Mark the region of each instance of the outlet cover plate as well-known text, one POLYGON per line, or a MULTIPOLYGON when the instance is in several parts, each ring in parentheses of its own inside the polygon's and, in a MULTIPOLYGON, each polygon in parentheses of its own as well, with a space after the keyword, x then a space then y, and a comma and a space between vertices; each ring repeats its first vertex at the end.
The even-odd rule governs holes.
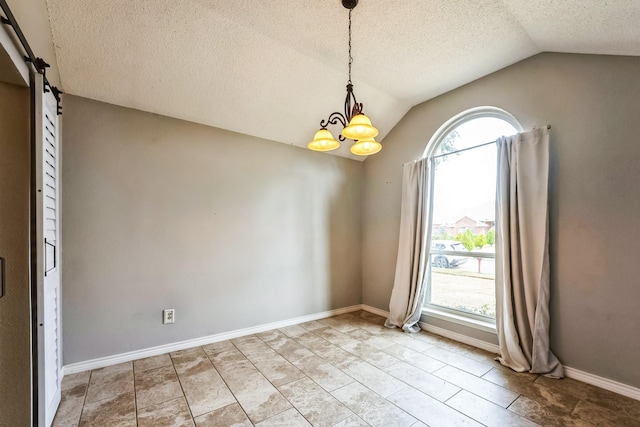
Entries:
POLYGON ((163 324, 171 324, 175 322, 175 309, 164 309, 163 312, 163 324))

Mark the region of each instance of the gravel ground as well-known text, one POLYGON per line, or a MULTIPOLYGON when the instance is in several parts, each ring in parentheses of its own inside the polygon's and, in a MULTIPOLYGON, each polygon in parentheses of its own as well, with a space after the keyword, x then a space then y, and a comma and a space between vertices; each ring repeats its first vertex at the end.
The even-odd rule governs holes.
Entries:
POLYGON ((467 272, 457 269, 434 269, 432 274, 431 295, 431 303, 465 310, 494 317, 495 315, 495 282, 493 278, 486 278, 467 276, 467 272))

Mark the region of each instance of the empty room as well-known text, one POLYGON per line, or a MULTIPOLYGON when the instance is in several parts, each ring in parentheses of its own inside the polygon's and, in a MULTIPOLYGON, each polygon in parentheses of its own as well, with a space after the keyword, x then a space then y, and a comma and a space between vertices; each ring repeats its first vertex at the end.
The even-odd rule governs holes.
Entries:
POLYGON ((0 0, 0 422, 0 426, 260 426, 640 426, 640 265, 634 252, 640 239, 640 1, 599 1, 253 0, 0 0))

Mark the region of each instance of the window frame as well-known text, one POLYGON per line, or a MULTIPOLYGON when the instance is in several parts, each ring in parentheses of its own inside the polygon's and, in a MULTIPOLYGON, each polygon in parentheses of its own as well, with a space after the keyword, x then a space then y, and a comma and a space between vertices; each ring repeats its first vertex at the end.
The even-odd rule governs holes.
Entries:
MULTIPOLYGON (((426 146, 423 154, 423 158, 430 158, 435 155, 441 142, 456 128, 469 121, 482 118, 494 118, 502 120, 506 122, 515 128, 517 132, 523 132, 523 127, 513 115, 504 110, 497 107, 489 106, 480 106, 463 111, 445 122, 433 135, 426 146)), ((432 267, 431 262, 427 262, 427 266, 428 270, 425 297, 422 305, 424 314, 428 316, 487 332, 496 333, 495 319, 484 316, 453 309, 430 303, 432 267)), ((426 249, 430 255, 431 249, 431 241, 425 242, 426 249)))

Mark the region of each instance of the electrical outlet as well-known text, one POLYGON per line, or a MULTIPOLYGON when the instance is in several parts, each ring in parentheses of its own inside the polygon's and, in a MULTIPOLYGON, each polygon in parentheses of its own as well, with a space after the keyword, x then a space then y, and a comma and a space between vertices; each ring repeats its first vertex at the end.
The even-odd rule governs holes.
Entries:
POLYGON ((175 309, 167 309, 163 310, 163 324, 170 324, 175 322, 175 309))

